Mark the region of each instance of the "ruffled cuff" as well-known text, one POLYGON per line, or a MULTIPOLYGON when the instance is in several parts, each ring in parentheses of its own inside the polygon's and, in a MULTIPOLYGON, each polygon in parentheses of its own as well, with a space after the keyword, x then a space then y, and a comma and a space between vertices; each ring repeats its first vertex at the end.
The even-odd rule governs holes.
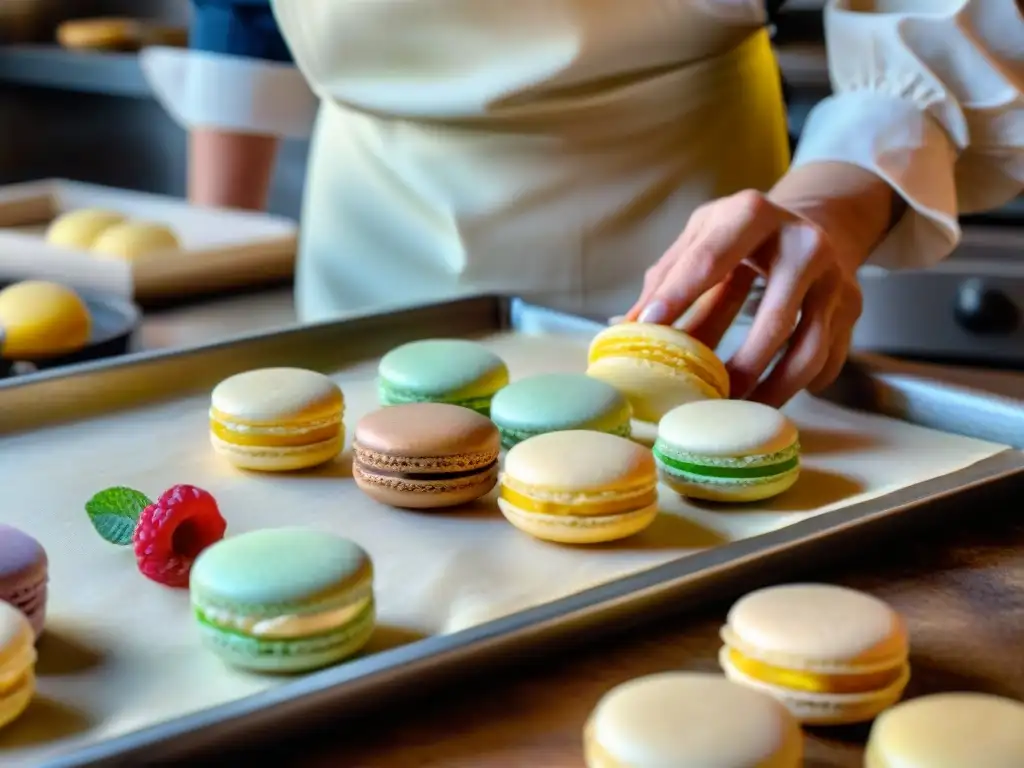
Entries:
POLYGON ((318 104, 318 100, 297 68, 289 64, 238 56, 175 48, 153 47, 141 51, 140 62, 143 73, 152 88, 156 98, 175 121, 185 129, 210 128, 233 132, 303 139, 310 135, 318 104))
POLYGON ((927 113, 908 101, 876 91, 850 91, 830 97, 815 107, 808 118, 793 162, 794 167, 817 162, 845 162, 872 172, 887 182, 907 203, 906 211, 873 253, 870 263, 890 269, 923 268, 941 261, 955 248, 961 236, 957 218, 957 193, 955 175, 956 149, 938 123, 927 113))

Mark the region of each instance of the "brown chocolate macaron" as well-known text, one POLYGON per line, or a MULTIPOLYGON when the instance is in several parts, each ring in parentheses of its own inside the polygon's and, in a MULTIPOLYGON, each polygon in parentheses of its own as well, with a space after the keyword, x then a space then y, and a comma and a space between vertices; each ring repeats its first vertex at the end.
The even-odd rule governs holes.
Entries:
POLYGON ((355 429, 353 474, 359 488, 376 500, 395 507, 420 509, 450 507, 472 501, 488 493, 497 482, 500 439, 498 430, 488 418, 468 408, 442 403, 417 403, 385 407, 360 419, 355 429))

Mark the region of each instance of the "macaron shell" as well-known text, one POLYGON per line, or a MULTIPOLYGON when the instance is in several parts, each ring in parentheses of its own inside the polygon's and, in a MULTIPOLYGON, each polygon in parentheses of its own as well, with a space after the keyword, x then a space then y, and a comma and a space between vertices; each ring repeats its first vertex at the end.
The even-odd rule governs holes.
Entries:
POLYGON ((681 766, 748 766, 752 768, 799 768, 802 760, 802 736, 797 721, 774 698, 734 684, 716 675, 676 672, 669 672, 637 679, 619 686, 603 697, 587 722, 584 738, 587 768, 622 766, 632 768, 677 768, 681 766))
POLYGON ((736 400, 705 400, 681 405, 665 415, 658 424, 658 438, 672 448, 684 453, 719 458, 779 453, 798 442, 799 434, 795 425, 778 410, 756 402, 736 400))
POLYGON ((407 509, 437 509, 457 506, 471 502, 489 493, 498 481, 498 468, 496 463, 476 474, 451 480, 440 477, 434 480, 426 479, 411 480, 374 474, 371 470, 363 470, 358 465, 354 465, 353 474, 356 485, 371 498, 389 506, 407 509))
POLYGON ((632 411, 628 401, 618 390, 605 382, 582 374, 553 373, 534 376, 514 382, 501 390, 495 395, 491 405, 491 418, 504 431, 532 434, 561 430, 586 429, 627 435, 632 411))
POLYGON ((603 516, 550 515, 524 511, 503 499, 498 499, 498 507, 507 521, 520 530, 538 539, 563 544, 596 544, 621 540, 640 533, 651 525, 660 512, 657 504, 626 513, 603 516))
POLYGON ((293 421, 300 422, 336 416, 344 404, 341 389, 328 377, 320 373, 304 369, 287 367, 260 369, 244 372, 224 380, 213 389, 210 402, 214 410, 242 424, 261 425, 293 421))
POLYGON ((905 625, 901 617, 886 603, 870 595, 843 587, 824 584, 788 584, 754 591, 737 601, 729 611, 723 637, 727 643, 749 657, 787 668, 821 672, 886 669, 896 666, 907 658, 908 641, 905 625))
POLYGON ((14 721, 22 715, 28 707, 34 696, 36 687, 34 674, 29 672, 17 686, 0 697, 0 729, 14 721))
POLYGON ((881 714, 874 724, 868 740, 866 765, 872 768, 901 768, 912 766, 926 766, 930 768, 1017 768, 1024 765, 1024 703, 987 694, 958 692, 932 695, 905 702, 881 714))
POLYGON ((720 480, 713 482, 695 482, 672 474, 659 468, 659 474, 663 483, 674 491, 687 498, 724 503, 748 503, 770 499, 783 493, 795 485, 800 476, 800 469, 796 468, 781 475, 753 482, 743 482, 720 480))
POLYGON ((343 426, 336 438, 305 446, 280 447, 242 446, 227 442, 211 434, 210 439, 215 452, 240 469, 267 472, 287 472, 308 469, 322 465, 336 458, 343 451, 345 435, 343 426))
POLYGON ((90 250, 94 255, 131 260, 159 252, 180 250, 181 245, 173 230, 162 224, 137 221, 128 221, 106 228, 94 242, 90 250))
POLYGON ((572 430, 542 434, 519 443, 508 452, 505 459, 505 475, 518 485, 539 491, 581 491, 598 490, 613 492, 655 482, 656 470, 654 460, 649 450, 625 438, 609 434, 583 430, 572 430))
POLYGON ((52 221, 47 230, 45 238, 51 245, 83 250, 90 249, 101 234, 109 228, 123 222, 126 218, 120 213, 96 209, 81 209, 65 213, 52 221))
POLYGON ((190 586, 197 599, 231 607, 244 606, 246 612, 273 615, 284 610, 316 610, 320 604, 342 598, 348 593, 364 588, 372 580, 373 568, 368 554, 354 542, 322 531, 300 528, 278 528, 254 531, 225 539, 203 551, 192 567, 190 586))
POLYGON ((590 364, 586 374, 612 385, 626 396, 632 407, 634 419, 656 423, 670 410, 684 403, 720 397, 719 393, 687 370, 673 370, 666 367, 653 365, 639 358, 613 357, 599 360, 590 364))
POLYGON ((508 372, 505 363, 485 346, 472 341, 457 339, 431 339, 407 343, 388 352, 379 362, 379 375, 389 386, 425 397, 465 399, 490 395, 508 383, 508 372))
MULTIPOLYGON (((482 454, 491 456, 483 463, 489 463, 497 458, 500 447, 500 439, 497 429, 489 419, 472 410, 449 404, 437 403, 418 403, 386 407, 366 415, 356 425, 354 440, 359 449, 392 457, 428 458, 482 454)), ((417 467, 417 471, 430 471, 430 467, 417 467)), ((432 471, 447 471, 439 467, 432 471)))
POLYGON ((798 691, 766 683, 748 676, 732 664, 728 657, 728 648, 722 648, 719 653, 719 663, 727 678, 732 681, 773 696, 785 706, 800 722, 808 725, 829 726, 855 724, 869 721, 898 702, 910 680, 911 671, 909 664, 904 663, 899 680, 881 690, 856 694, 824 694, 798 691))

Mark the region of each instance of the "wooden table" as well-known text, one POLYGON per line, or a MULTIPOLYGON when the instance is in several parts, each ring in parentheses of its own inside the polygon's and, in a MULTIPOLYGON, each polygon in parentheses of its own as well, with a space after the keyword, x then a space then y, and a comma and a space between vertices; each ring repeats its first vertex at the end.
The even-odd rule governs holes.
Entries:
MULTIPOLYGON (((725 603, 698 615, 680 616, 576 652, 574 656, 539 659, 529 672, 487 673, 482 682, 430 697, 425 705, 389 706, 372 720, 336 725, 332 733, 288 741, 258 754, 278 764, 310 768, 582 768, 581 731, 586 716, 602 694, 615 685, 639 676, 673 668, 717 672, 718 631, 728 607, 725 603)), ((804 579, 845 584, 868 591, 890 602, 907 617, 911 634, 913 677, 907 696, 950 690, 980 690, 1024 699, 1024 487, 1016 494, 911 541, 886 541, 859 561, 831 573, 809 572, 804 579)), ((290 323, 294 317, 288 292, 276 292, 150 315, 142 332, 144 345, 151 348, 204 342, 290 323)), ((808 732, 806 765, 810 768, 860 767, 866 727, 808 732)), ((953 371, 948 378, 1008 393, 1020 391, 1020 377, 953 371)))

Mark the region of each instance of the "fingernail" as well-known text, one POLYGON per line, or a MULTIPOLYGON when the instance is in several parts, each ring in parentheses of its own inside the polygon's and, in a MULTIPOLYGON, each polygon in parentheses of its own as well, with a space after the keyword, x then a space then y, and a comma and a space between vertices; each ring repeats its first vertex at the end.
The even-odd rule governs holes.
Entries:
POLYGON ((608 325, 617 325, 626 322, 626 315, 617 315, 609 318, 608 321, 608 325))
POLYGON ((668 307, 666 303, 660 300, 655 300, 649 304, 643 309, 638 318, 638 322, 645 323, 660 324, 668 321, 668 307))

